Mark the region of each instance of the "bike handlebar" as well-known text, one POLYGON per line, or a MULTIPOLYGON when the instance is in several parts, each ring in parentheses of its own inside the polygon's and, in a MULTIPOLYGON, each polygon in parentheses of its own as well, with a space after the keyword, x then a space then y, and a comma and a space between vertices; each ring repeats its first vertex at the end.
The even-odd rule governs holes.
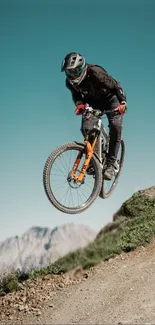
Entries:
POLYGON ((101 117, 106 114, 108 113, 112 113, 113 112, 118 111, 118 107, 114 109, 111 109, 102 111, 93 109, 92 112, 93 115, 95 115, 95 112, 98 112, 97 116, 100 117, 101 117))

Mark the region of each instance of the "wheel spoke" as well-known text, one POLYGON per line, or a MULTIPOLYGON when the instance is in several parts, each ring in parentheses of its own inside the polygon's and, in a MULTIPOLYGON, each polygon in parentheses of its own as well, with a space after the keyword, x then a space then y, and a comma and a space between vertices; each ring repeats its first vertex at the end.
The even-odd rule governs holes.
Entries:
MULTIPOLYGON (((53 163, 51 170, 50 177, 50 186, 52 190, 54 196, 56 200, 66 207, 75 208, 89 200, 94 188, 95 180, 92 176, 85 175, 84 184, 78 183, 71 181, 70 184, 67 180, 67 178, 72 169, 78 154, 79 150, 71 150, 67 150, 60 153, 53 163)), ((85 154, 84 154, 81 159, 76 176, 78 174, 84 162, 85 154)))
POLYGON ((99 163, 96 157, 94 156, 91 158, 92 166, 94 170, 94 175, 87 175, 87 171, 85 174, 82 183, 75 180, 79 174, 86 158, 86 154, 84 145, 79 144, 79 145, 74 142, 65 144, 57 148, 51 154, 48 158, 45 164, 43 174, 43 181, 45 192, 48 198, 53 205, 59 210, 66 213, 76 214, 81 212, 88 208, 92 204, 99 194, 101 189, 102 181, 102 171, 100 167, 99 163), (81 151, 81 157, 79 165, 73 178, 71 180, 69 177, 79 153, 81 151))

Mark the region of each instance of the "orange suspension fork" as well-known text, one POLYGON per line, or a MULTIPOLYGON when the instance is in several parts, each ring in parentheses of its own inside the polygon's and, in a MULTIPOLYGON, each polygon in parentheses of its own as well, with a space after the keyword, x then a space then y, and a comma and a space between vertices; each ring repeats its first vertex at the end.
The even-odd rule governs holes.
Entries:
POLYGON ((70 174, 70 176, 74 178, 76 180, 74 181, 82 182, 83 179, 89 164, 93 154, 95 145, 96 145, 97 138, 96 136, 91 146, 90 142, 87 139, 84 141, 86 145, 86 151, 87 153, 86 158, 84 162, 81 170, 79 175, 75 177, 74 177, 75 172, 76 172, 80 162, 82 155, 81 151, 80 153, 79 151, 77 158, 75 162, 72 170, 70 174))
POLYGON ((82 153, 80 150, 73 166, 72 170, 70 174, 70 177, 74 177, 75 174, 80 163, 82 155, 82 153))

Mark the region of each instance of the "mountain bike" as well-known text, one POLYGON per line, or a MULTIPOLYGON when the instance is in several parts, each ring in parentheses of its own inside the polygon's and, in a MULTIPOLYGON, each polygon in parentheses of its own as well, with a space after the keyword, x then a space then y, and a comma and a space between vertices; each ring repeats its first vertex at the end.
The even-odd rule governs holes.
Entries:
MULTIPOLYGON (((104 199, 108 198, 114 190, 118 182, 118 179, 121 173, 124 161, 125 151, 125 146, 123 138, 121 139, 120 148, 120 159, 118 155, 115 165, 115 174, 112 181, 106 180, 104 178, 104 171, 106 167, 106 161, 110 138, 108 133, 102 122, 102 116, 115 110, 107 110, 103 112, 98 111, 98 119, 90 133, 85 136, 83 142, 74 141, 69 143, 64 144, 56 148, 50 155, 46 161, 43 172, 43 186, 48 199, 56 208, 62 212, 70 214, 75 214, 80 213, 87 209, 94 202, 97 197, 104 199), (106 190, 106 185, 110 185, 110 189, 106 190), (91 132, 94 132, 93 141, 91 132)), ((96 110, 92 109, 91 114, 96 115, 96 110)))

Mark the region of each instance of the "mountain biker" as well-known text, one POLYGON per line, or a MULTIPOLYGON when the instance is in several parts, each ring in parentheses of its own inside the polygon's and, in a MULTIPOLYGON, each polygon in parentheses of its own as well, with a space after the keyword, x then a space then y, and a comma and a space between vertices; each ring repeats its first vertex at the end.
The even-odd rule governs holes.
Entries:
POLYGON ((88 118, 86 114, 82 114, 86 109, 86 105, 88 105, 94 109, 100 111, 118 108, 118 111, 106 114, 108 119, 109 125, 109 131, 110 138, 106 169, 104 173, 104 179, 111 180, 114 175, 114 164, 116 160, 120 144, 122 132, 122 125, 123 115, 127 108, 126 95, 123 90, 120 83, 119 83, 112 77, 108 73, 104 68, 98 65, 92 64, 87 63, 85 58, 80 54, 75 52, 71 52, 65 56, 61 66, 61 71, 64 71, 66 75, 66 86, 71 92, 73 101, 76 107, 74 112, 78 115, 82 115, 81 130, 82 134, 84 135, 92 129, 96 118, 90 113, 88 118))

